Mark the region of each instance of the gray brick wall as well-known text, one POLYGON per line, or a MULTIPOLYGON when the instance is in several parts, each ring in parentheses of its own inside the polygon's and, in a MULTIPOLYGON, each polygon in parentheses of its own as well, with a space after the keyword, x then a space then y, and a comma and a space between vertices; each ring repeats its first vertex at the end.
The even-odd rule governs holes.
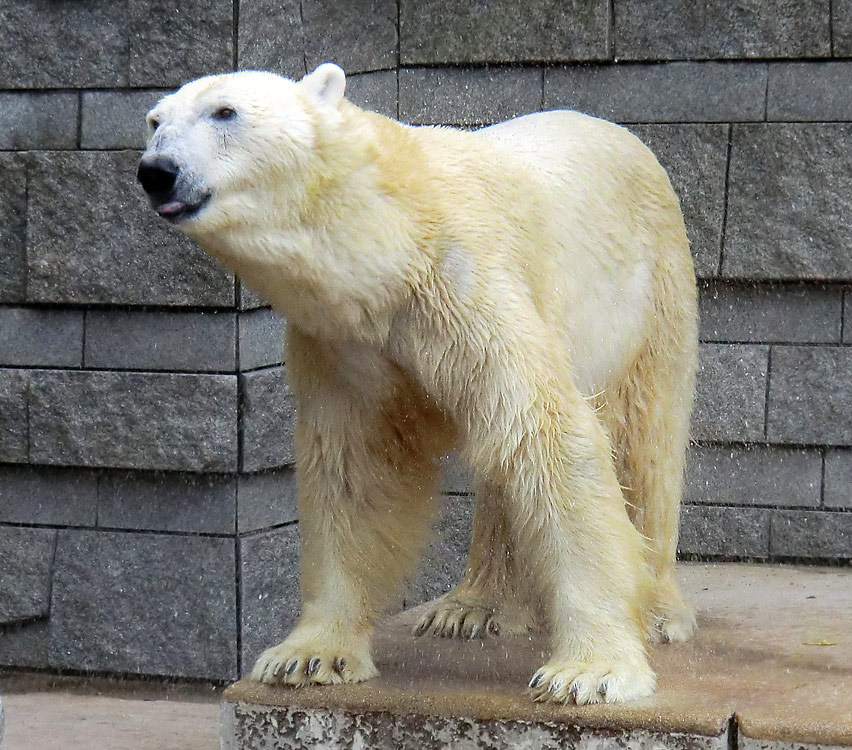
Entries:
MULTIPOLYGON (((297 77, 327 58, 348 70, 347 96, 360 105, 415 124, 475 126, 542 109, 566 106, 625 124, 654 150, 680 196, 700 282, 701 362, 682 524, 681 554, 710 559, 841 561, 852 559, 851 253, 852 228, 852 4, 846 0, 712 2, 624 0, 461 3, 444 0, 217 0, 112 2, 25 0, 0 6, 0 433, 0 665, 230 680, 293 622, 298 610, 298 512, 292 439, 295 406, 282 370, 286 324, 259 297, 151 214, 134 183, 135 163, 144 141, 143 113, 164 93, 196 75, 258 67, 297 77)), ((472 511, 468 468, 451 459, 444 477, 445 504, 424 568, 402 596, 408 605, 446 591, 462 576, 472 511)))

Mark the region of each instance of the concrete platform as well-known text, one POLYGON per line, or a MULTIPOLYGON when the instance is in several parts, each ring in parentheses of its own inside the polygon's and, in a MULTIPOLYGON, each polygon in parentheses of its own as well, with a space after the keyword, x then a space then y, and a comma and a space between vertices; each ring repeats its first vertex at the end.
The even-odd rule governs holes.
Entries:
POLYGON ((774 750, 852 746, 852 569, 730 564, 682 566, 680 573, 687 597, 698 610, 700 633, 692 643, 655 647, 651 657, 660 681, 655 697, 628 704, 578 707, 536 705, 523 695, 523 686, 545 657, 540 637, 467 642, 410 636, 416 609, 390 619, 379 628, 375 651, 381 677, 362 685, 299 689, 269 688, 243 680, 224 691, 222 710, 222 743, 225 750, 295 750, 299 748, 386 748, 395 750, 441 748, 667 748, 774 750))

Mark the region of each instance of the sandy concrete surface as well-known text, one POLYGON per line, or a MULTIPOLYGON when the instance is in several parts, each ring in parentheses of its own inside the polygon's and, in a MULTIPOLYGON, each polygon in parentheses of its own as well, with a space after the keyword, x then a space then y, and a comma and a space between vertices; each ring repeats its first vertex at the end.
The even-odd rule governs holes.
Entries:
POLYGON ((759 739, 852 747, 852 569, 732 564, 690 564, 681 566, 680 575, 687 598, 697 609, 700 630, 693 642, 654 647, 650 658, 659 678, 656 696, 627 704, 577 707, 536 705, 523 695, 523 686, 546 656, 541 637, 464 642, 430 637, 415 639, 409 633, 418 611, 410 611, 387 621, 379 630, 375 651, 381 677, 362 685, 299 689, 271 688, 243 681, 225 691, 225 700, 250 705, 337 709, 349 712, 387 712, 393 715, 465 716, 480 720, 558 721, 584 726, 671 731, 719 737, 734 715, 742 735, 759 739))
POLYGON ((68 750, 73 747, 82 750, 219 750, 219 691, 211 688, 168 686, 146 683, 139 684, 110 681, 41 678, 24 675, 11 675, 0 678, 0 684, 6 716, 6 730, 0 750, 68 750))

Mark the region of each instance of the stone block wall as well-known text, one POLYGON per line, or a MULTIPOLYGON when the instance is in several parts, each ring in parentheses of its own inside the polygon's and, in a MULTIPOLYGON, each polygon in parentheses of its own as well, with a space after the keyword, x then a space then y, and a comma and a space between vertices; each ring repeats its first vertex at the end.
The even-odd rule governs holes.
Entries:
MULTIPOLYGON (((359 104, 414 124, 482 125, 540 109, 573 108, 623 123, 649 144, 671 175, 683 204, 700 284, 701 366, 680 547, 685 556, 726 559, 849 561, 852 557, 852 330, 847 309, 852 261, 852 2, 749 0, 740 3, 639 0, 491 0, 487 4, 441 0, 191 0, 179 3, 162 0, 20 0, 0 6, 0 643, 0 666, 230 680, 247 667, 262 647, 283 635, 297 616, 297 515, 292 442, 293 401, 281 372, 285 322, 187 240, 174 233, 147 209, 133 178, 147 110, 162 94, 199 74, 260 67, 295 77, 329 59, 349 71, 348 96, 359 104)), ((445 479, 447 507, 425 571, 412 583, 404 601, 418 601, 448 589, 462 572, 472 506, 466 468, 452 463, 445 479)))

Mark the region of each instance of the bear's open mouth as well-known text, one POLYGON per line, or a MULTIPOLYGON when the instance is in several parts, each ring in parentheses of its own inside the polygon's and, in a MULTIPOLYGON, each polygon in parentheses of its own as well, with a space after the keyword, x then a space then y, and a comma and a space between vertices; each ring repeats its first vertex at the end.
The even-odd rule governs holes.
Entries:
POLYGON ((193 203, 188 203, 174 200, 161 203, 154 207, 159 215, 173 223, 190 218, 196 215, 209 201, 210 195, 208 194, 203 197, 200 201, 193 203))

